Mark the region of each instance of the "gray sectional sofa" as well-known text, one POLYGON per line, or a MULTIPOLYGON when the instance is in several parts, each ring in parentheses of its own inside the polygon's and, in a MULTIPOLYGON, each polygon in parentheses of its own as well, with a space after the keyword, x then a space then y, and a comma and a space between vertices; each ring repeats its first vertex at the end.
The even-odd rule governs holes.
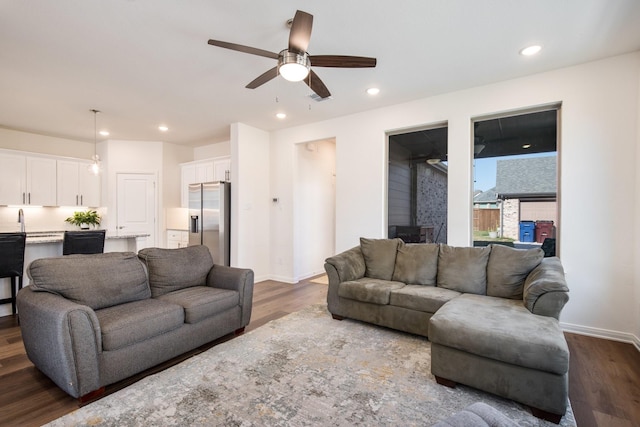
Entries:
POLYGON ((528 405, 537 417, 559 422, 567 407, 569 355, 567 344, 558 321, 562 309, 568 300, 568 290, 559 258, 545 258, 542 249, 521 250, 499 245, 480 247, 454 247, 443 244, 406 244, 399 239, 362 239, 359 246, 327 259, 325 265, 329 280, 328 308, 335 319, 351 318, 427 337, 431 342, 431 370, 439 383, 450 386, 461 383, 499 395, 528 405))
POLYGON ((254 276, 251 270, 214 265, 208 248, 201 245, 178 249, 146 248, 136 254, 128 252, 91 255, 74 255, 34 260, 27 269, 31 284, 19 292, 17 299, 22 335, 27 354, 35 366, 71 396, 86 400, 104 391, 104 386, 114 383, 231 333, 241 333, 251 317, 254 276))

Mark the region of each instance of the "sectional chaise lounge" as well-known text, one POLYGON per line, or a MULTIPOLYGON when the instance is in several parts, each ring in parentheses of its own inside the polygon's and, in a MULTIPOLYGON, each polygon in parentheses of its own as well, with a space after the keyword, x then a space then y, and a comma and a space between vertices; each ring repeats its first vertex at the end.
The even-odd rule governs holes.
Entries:
POLYGON ((328 308, 335 319, 350 318, 428 337, 431 342, 431 371, 438 383, 449 386, 461 383, 520 402, 530 407, 535 416, 558 423, 567 409, 569 356, 568 347, 558 320, 569 295, 560 260, 555 257, 545 258, 542 249, 521 250, 499 245, 483 247, 454 247, 443 244, 406 244, 399 239, 361 239, 360 245, 327 259, 325 265, 329 280, 328 308))

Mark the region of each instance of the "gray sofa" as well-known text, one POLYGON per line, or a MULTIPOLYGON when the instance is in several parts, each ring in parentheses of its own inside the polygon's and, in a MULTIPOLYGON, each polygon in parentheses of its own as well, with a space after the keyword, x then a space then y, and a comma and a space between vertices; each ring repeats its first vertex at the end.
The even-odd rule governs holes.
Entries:
POLYGON ((114 383, 231 333, 241 333, 249 322, 251 314, 254 276, 251 270, 214 265, 208 248, 201 245, 178 249, 146 248, 135 254, 130 252, 89 255, 74 255, 34 260, 27 269, 31 284, 19 292, 17 299, 22 335, 27 354, 35 366, 71 396, 86 400, 104 392, 104 386, 114 383))
POLYGON ((501 245, 482 247, 454 247, 442 244, 406 244, 399 239, 362 239, 359 246, 327 259, 325 265, 329 280, 328 309, 336 319, 350 318, 428 337, 431 342, 431 370, 439 383, 450 386, 461 383, 529 405, 534 415, 557 423, 566 410, 568 395, 569 350, 558 320, 562 309, 568 300, 568 290, 559 258, 545 258, 542 249, 520 250, 501 245))

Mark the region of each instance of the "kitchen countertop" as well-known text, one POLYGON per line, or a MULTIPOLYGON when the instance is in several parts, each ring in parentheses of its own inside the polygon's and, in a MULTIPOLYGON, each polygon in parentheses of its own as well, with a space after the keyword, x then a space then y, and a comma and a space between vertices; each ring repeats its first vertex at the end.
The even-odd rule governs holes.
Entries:
MULTIPOLYGON (((27 232, 26 245, 34 244, 57 243, 62 243, 63 239, 64 231, 42 231, 40 232, 27 232)), ((112 239, 126 239, 142 237, 148 237, 150 234, 141 234, 115 235, 111 235, 107 233, 106 238, 107 240, 112 239)))

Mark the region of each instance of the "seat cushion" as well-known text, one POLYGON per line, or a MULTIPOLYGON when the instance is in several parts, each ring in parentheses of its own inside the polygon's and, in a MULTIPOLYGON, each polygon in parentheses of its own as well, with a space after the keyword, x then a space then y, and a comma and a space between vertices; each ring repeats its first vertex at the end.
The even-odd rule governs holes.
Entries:
POLYGON ((441 243, 438 258, 438 267, 437 286, 456 291, 466 293, 471 293, 481 295, 486 295, 486 272, 487 264, 492 247, 454 247, 441 243))
POLYGON ((370 278, 390 281, 393 276, 398 246, 402 241, 399 239, 376 239, 360 238, 360 244, 366 267, 365 276, 370 278))
POLYGON ((413 285, 407 285, 399 289, 390 291, 390 305, 402 307, 429 313, 434 313, 450 300, 462 294, 456 291, 431 286, 413 285))
POLYGON ((444 304, 431 318, 428 335, 431 342, 483 357, 515 365, 562 375, 568 372, 569 364, 569 352, 565 338, 557 320, 551 317, 534 315, 525 308, 522 301, 469 294, 464 294, 444 304))
POLYGON ((392 278, 393 281, 398 281, 407 284, 428 285, 435 286, 436 282, 437 272, 439 245, 435 244, 406 244, 402 241, 398 246, 395 266, 392 278))
POLYGON ((96 311, 102 333, 103 351, 116 350, 148 339, 178 328, 184 324, 184 309, 179 305, 155 299, 147 299, 106 308, 96 311))
POLYGON ((222 312, 228 309, 239 305, 239 292, 235 291, 204 286, 199 286, 182 289, 162 295, 157 299, 179 305, 184 308, 185 318, 185 322, 191 324, 196 323, 203 319, 222 312))
POLYGON ((540 264, 544 256, 544 252, 541 248, 525 249, 518 249, 500 245, 492 245, 487 267, 487 289, 486 294, 491 296, 522 300, 524 282, 528 274, 536 267, 540 264))
POLYGON ((177 290, 189 287, 206 285, 207 276, 214 264, 209 249, 205 246, 189 246, 189 247, 174 249, 146 248, 139 251, 138 255, 148 268, 149 280, 152 296, 156 297, 177 290))
POLYGON ((385 305, 389 303, 391 291, 403 288, 405 283, 389 281, 365 277, 354 281, 343 282, 339 284, 338 294, 340 297, 359 301, 385 305))
POLYGON ((151 298, 151 293, 144 267, 135 254, 131 252, 84 255, 70 255, 58 257, 37 259, 31 263, 28 269, 28 273, 33 290, 53 293, 79 304, 88 306, 95 310, 129 302, 151 298))

